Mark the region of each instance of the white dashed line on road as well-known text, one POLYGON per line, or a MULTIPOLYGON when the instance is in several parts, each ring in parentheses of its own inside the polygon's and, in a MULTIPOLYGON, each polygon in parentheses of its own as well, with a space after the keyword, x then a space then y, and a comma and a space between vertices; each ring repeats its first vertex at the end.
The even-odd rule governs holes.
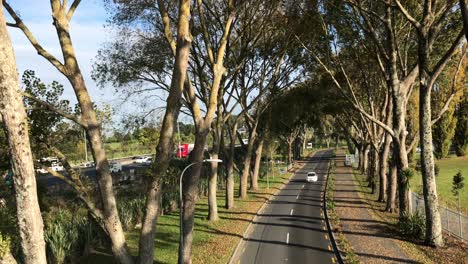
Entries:
POLYGON ((299 199, 299 195, 300 195, 299 193, 296 197, 296 199, 299 199))
POLYGON ((294 209, 291 209, 290 214, 292 217, 294 209))
POLYGON ((289 244, 289 235, 290 235, 288 231, 286 239, 286 244, 289 244))

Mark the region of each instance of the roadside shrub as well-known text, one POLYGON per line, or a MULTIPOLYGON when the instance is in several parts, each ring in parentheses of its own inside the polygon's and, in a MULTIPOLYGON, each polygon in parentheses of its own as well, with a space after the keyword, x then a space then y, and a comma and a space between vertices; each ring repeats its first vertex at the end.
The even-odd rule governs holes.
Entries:
POLYGON ((0 260, 2 260, 9 251, 10 250, 10 246, 11 242, 9 237, 7 236, 3 237, 1 231, 0 234, 0 260))
MULTIPOLYGON (((16 211, 13 209, 8 207, 8 204, 7 207, 0 207, 0 234, 2 237, 0 240, 0 248, 4 249, 8 246, 10 252, 15 258, 19 259, 20 255, 20 242, 17 225, 16 218, 15 219, 16 211)), ((0 252, 4 250, 0 249, 0 252)))
POLYGON ((408 215, 403 215, 405 216, 401 217, 398 223, 398 228, 401 234, 406 237, 416 239, 422 239, 424 235, 425 229, 425 218, 424 214, 423 214, 418 211, 414 214, 408 215))
POLYGON ((46 220, 45 239, 47 247, 48 258, 53 260, 53 262, 58 264, 65 263, 66 257, 71 256, 75 248, 78 243, 79 236, 79 232, 72 215, 69 211, 62 209, 58 209, 58 210, 49 214, 46 220))
POLYGON ((144 197, 138 196, 139 197, 131 198, 125 197, 125 199, 121 199, 118 203, 118 208, 121 222, 125 231, 133 229, 137 224, 141 223, 144 211, 145 201, 144 197))

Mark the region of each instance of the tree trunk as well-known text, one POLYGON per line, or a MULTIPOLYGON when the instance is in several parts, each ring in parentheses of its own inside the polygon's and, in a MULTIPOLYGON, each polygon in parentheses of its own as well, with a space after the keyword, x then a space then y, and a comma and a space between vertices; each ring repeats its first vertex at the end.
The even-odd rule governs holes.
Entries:
MULTIPOLYGON (((218 220, 217 197, 217 187, 218 167, 218 163, 216 162, 212 162, 211 167, 208 190, 208 203, 209 207, 208 218, 209 221, 214 221, 218 220)), ((218 156, 219 150, 219 144, 214 144, 217 146, 213 146, 213 151, 211 155, 211 158, 216 159, 218 159, 219 155, 218 156)))
POLYGON ((435 176, 434 167, 433 144, 432 136, 431 103, 431 99, 432 81, 430 81, 426 70, 428 61, 429 51, 426 34, 420 32, 418 50, 418 62, 420 69, 420 94, 419 119, 420 133, 421 155, 421 166, 423 185, 423 191, 426 219, 426 234, 425 241, 428 245, 437 246, 443 246, 442 225, 438 205, 438 200, 435 176))
POLYGON ((387 180, 388 166, 389 160, 388 160, 390 149, 391 142, 392 138, 388 133, 385 133, 385 141, 382 149, 380 153, 379 164, 380 169, 379 174, 379 180, 380 178, 379 187, 379 196, 378 201, 382 202, 386 202, 387 198, 387 180))
POLYGON ((466 2, 465 0, 459 0, 460 4, 460 8, 463 20, 463 23, 465 35, 465 38, 468 42, 468 12, 466 2))
POLYGON ((180 101, 186 79, 186 75, 191 43, 189 27, 190 11, 190 1, 180 1, 178 26, 177 43, 171 88, 167 100, 166 110, 162 125, 161 132, 158 144, 156 148, 156 155, 151 179, 147 189, 146 206, 145 215, 144 215, 140 234, 139 247, 139 264, 148 264, 153 263, 154 259, 155 239, 157 220, 160 211, 161 189, 161 178, 168 168, 172 153, 173 145, 174 128, 176 123, 181 105, 180 101))
POLYGON ((391 168, 390 166, 389 179, 387 191, 387 202, 385 211, 393 213, 397 212, 396 211, 396 205, 397 185, 397 171, 396 162, 393 157, 390 162, 391 168))
POLYGON ((253 190, 257 190, 258 188, 258 179, 261 163, 262 151, 263 149, 264 139, 262 136, 259 140, 257 148, 255 154, 256 157, 255 162, 254 171, 252 175, 252 182, 251 189, 253 190))
POLYGON ((244 165, 240 181, 239 196, 242 200, 247 198, 247 189, 248 177, 250 173, 251 159, 252 159, 254 143, 256 136, 256 132, 257 124, 255 124, 252 129, 250 133, 249 140, 247 147, 247 151, 243 161, 243 165, 244 165))
POLYGON ((368 178, 369 186, 371 189, 371 193, 374 194, 376 190, 376 178, 379 173, 379 158, 378 151, 372 147, 370 157, 371 155, 371 167, 369 171, 369 175, 370 175, 368 178))
POLYGON ((236 137, 235 136, 237 129, 237 122, 233 127, 230 133, 230 142, 228 159, 226 167, 226 200, 225 207, 226 209, 230 209, 234 207, 234 167, 235 145, 235 141, 236 137))
MULTIPOLYGON (((29 264, 37 263, 42 264, 47 264, 46 257, 42 218, 39 206, 36 188, 36 181, 33 160, 30 143, 27 118, 19 88, 19 83, 16 64, 13 50, 9 36, 6 27, 6 20, 2 9, 0 13, 0 114, 3 120, 8 141, 10 155, 14 174, 13 178, 14 182, 17 214, 17 220, 21 242, 21 246, 24 257, 24 263, 29 264)), ((2 1, 0 0, 0 4, 3 8, 2 1)))
POLYGON ((290 163, 291 165, 293 161, 291 160, 293 160, 292 155, 293 157, 292 148, 293 140, 289 141, 288 139, 288 160, 287 164, 289 167, 290 163))
POLYGON ((361 174, 367 174, 368 172, 368 166, 369 150, 370 146, 368 144, 364 146, 364 149, 362 155, 362 165, 363 163, 361 174))
POLYGON ((198 198, 200 177, 202 167, 202 163, 208 132, 208 127, 202 123, 197 129, 194 149, 192 151, 190 155, 190 163, 199 162, 199 163, 192 166, 188 173, 183 179, 183 204, 182 206, 183 210, 182 214, 183 220, 183 240, 181 244, 179 244, 179 263, 189 264, 192 263, 191 256, 193 236, 194 221, 194 217, 196 202, 198 198))

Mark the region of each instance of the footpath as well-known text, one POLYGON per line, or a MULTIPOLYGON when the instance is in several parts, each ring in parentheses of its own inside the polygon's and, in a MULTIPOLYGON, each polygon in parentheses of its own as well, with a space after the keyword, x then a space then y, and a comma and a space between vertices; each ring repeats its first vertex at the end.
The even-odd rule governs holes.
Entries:
POLYGON ((334 195, 335 209, 341 223, 342 231, 345 236, 354 250, 358 260, 363 263, 422 263, 412 259, 398 244, 398 238, 393 237, 388 231, 390 227, 385 222, 375 219, 371 211, 373 210, 367 199, 360 196, 359 182, 353 176, 353 172, 351 167, 345 167, 344 164, 345 157, 341 150, 337 155, 335 177, 335 191, 334 195))

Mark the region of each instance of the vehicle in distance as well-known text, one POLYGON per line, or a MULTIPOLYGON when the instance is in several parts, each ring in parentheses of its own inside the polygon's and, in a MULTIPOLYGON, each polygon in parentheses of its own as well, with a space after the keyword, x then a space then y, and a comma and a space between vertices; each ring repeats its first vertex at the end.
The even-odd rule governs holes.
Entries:
POLYGON ((110 172, 112 173, 121 172, 122 170, 122 164, 118 162, 113 161, 109 163, 110 167, 110 172))
POLYGON ((93 162, 84 162, 86 163, 82 163, 80 166, 80 167, 87 168, 95 167, 95 163, 93 162))
POLYGON ((143 164, 147 162, 148 159, 150 159, 150 157, 142 156, 136 156, 132 158, 133 162, 134 163, 143 164))
MULTIPOLYGON (((58 159, 59 158, 53 157, 50 157, 46 158, 42 158, 37 162, 49 168, 53 171, 64 171, 64 167, 63 166, 58 159)), ((42 168, 38 168, 36 171, 40 173, 44 174, 48 173, 48 171, 42 168)))
POLYGON ((318 179, 318 177, 316 173, 314 172, 308 172, 307 175, 307 182, 316 182, 318 179))
POLYGON ((149 159, 145 159, 147 160, 143 163, 149 165, 153 162, 153 158, 151 157, 147 158, 149 159))

